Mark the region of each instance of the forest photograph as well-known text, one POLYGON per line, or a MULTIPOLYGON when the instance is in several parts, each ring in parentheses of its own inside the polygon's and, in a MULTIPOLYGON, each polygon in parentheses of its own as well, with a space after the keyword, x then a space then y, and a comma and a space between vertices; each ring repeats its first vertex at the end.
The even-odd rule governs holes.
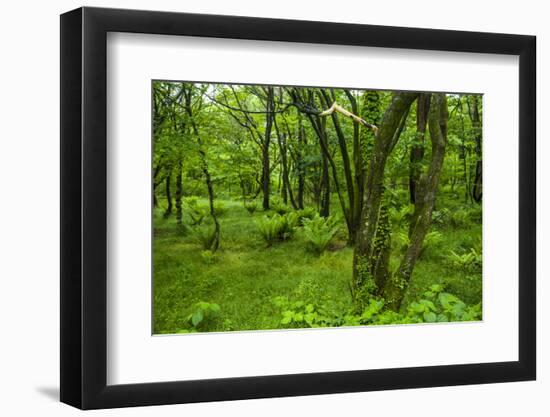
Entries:
POLYGON ((152 84, 151 109, 152 118, 153 334, 166 334, 461 322, 482 320, 482 157, 483 95, 471 93, 427 92, 265 85, 250 85, 154 80, 152 84))

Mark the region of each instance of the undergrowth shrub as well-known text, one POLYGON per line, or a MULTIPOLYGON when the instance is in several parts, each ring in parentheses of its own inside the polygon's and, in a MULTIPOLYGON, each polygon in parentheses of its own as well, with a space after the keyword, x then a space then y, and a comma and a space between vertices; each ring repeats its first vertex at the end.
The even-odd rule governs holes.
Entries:
POLYGON ((469 252, 463 254, 459 254, 452 250, 449 252, 448 261, 455 268, 464 270, 468 272, 477 272, 481 270, 482 264, 482 256, 481 252, 478 252, 475 248, 471 248, 469 252))
POLYGON ((204 263, 208 265, 215 263, 217 258, 216 259, 216 254, 209 249, 208 249, 201 251, 201 257, 204 263))
MULTIPOLYGON (((432 249, 436 247, 442 243, 444 239, 442 233, 436 231, 432 231, 427 233, 424 239, 421 250, 420 255, 421 257, 426 250, 432 249)), ((410 240, 408 234, 405 232, 398 232, 396 238, 397 244, 401 251, 405 251, 410 245, 410 240)))
POLYGON ((271 209, 280 215, 284 215, 288 213, 292 210, 289 206, 278 200, 274 200, 271 204, 271 209))
POLYGON ((258 210, 258 204, 254 201, 248 201, 244 203, 244 205, 245 209, 251 214, 258 210))
POLYGON ((310 220, 314 218, 318 215, 318 213, 316 209, 312 207, 306 207, 306 208, 295 211, 298 215, 298 224, 303 226, 303 222, 306 218, 310 220))
POLYGON ((192 232, 194 240, 201 245, 203 249, 208 250, 211 248, 215 238, 215 226, 212 224, 203 224, 195 227, 192 232))
POLYGON ((408 204, 401 207, 402 208, 391 207, 389 211, 391 223, 396 225, 400 225, 405 222, 409 220, 414 211, 414 205, 408 204))
POLYGON ((214 204, 214 211, 216 215, 221 216, 222 216, 227 213, 228 209, 224 202, 220 201, 215 201, 214 204))
POLYGON ((186 320, 187 328, 177 332, 180 333, 190 333, 207 330, 215 323, 219 315, 221 309, 219 304, 201 301, 192 306, 186 320))
POLYGON ((203 204, 199 203, 198 198, 196 197, 189 197, 185 199, 186 209, 191 221, 191 225, 194 226, 201 225, 203 221, 208 214, 209 211, 207 206, 203 204))
POLYGON ((266 215, 259 219, 256 223, 259 231, 262 237, 270 247, 274 242, 287 240, 292 238, 296 227, 298 223, 298 216, 296 212, 291 212, 284 215, 276 214, 270 217, 266 215))
POLYGON ((361 314, 355 314, 351 311, 331 310, 326 308, 321 302, 291 301, 286 297, 276 297, 271 301, 280 310, 280 325, 284 328, 305 328, 392 324, 425 323, 460 321, 473 321, 480 320, 482 316, 481 304, 467 305, 455 295, 445 292, 443 285, 436 284, 431 286, 428 291, 424 292, 421 299, 411 303, 405 312, 396 312, 385 308, 385 300, 372 298, 361 314))
POLYGON ((312 219, 303 219, 303 231, 307 246, 308 249, 316 254, 320 255, 324 252, 339 229, 338 221, 334 217, 330 216, 326 218, 317 215, 312 219))

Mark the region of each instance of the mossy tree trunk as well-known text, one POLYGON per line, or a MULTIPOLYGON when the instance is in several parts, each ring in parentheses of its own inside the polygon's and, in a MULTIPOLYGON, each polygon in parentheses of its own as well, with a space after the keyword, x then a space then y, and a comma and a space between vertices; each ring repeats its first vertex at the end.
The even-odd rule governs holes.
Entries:
POLYGON ((430 94, 421 93, 417 101, 416 120, 416 135, 410 151, 409 168, 409 183, 410 201, 413 205, 416 200, 417 185, 420 178, 421 170, 421 163, 424 156, 424 150, 425 134, 427 125, 430 102, 430 94))
POLYGON ((384 115, 376 135, 367 171, 364 199, 353 260, 353 276, 351 286, 352 293, 357 311, 361 310, 371 297, 378 292, 378 285, 383 285, 388 276, 387 262, 383 258, 389 254, 384 246, 388 247, 389 225, 383 204, 384 184, 384 173, 387 160, 397 140, 396 135, 403 126, 403 122, 413 101, 418 97, 418 93, 404 92, 393 93, 391 102, 384 115))
POLYGON ((179 160, 178 164, 176 176, 176 193, 175 197, 176 213, 176 218, 177 226, 181 228, 183 225, 182 219, 183 215, 182 206, 183 188, 182 183, 182 162, 179 160))
POLYGON ((209 200, 209 207, 210 215, 214 223, 214 237, 211 245, 209 249, 214 252, 219 248, 221 229, 215 210, 215 197, 212 179, 208 166, 206 154, 201 136, 198 128, 193 116, 192 101, 193 92, 192 91, 193 86, 191 85, 185 92, 185 110, 190 120, 192 130, 197 140, 199 157, 202 171, 205 178, 209 200))
POLYGON ((164 218, 168 218, 172 213, 173 209, 173 205, 171 193, 171 173, 168 173, 165 179, 165 191, 167 203, 167 207, 164 213, 164 218))
POLYGON ((480 203, 482 199, 482 134, 481 121, 479 109, 479 97, 475 95, 471 96, 470 116, 472 125, 474 132, 474 137, 476 145, 475 148, 477 158, 475 170, 475 176, 472 193, 472 198, 478 203, 480 203))
POLYGON ((432 212, 434 207, 439 180, 444 159, 447 141, 447 128, 448 114, 446 98, 445 94, 433 94, 428 120, 430 138, 432 146, 432 154, 429 168, 427 173, 421 177, 416 195, 415 211, 411 219, 411 234, 409 244, 398 269, 387 282, 384 291, 384 297, 386 301, 386 306, 395 311, 399 310, 416 263, 420 255, 425 237, 429 230, 432 222, 432 212))
POLYGON ((262 165, 263 169, 262 174, 262 188, 263 196, 262 205, 264 210, 269 210, 270 206, 270 185, 271 181, 270 158, 270 152, 269 152, 271 137, 271 132, 273 124, 274 112, 274 92, 273 87, 266 87, 266 119, 264 139, 262 146, 262 165))

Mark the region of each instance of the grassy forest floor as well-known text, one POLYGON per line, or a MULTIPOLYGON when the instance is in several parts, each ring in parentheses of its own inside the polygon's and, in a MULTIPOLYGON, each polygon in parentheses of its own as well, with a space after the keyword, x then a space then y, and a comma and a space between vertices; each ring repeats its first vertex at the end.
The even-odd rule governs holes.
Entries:
MULTIPOLYGON (((257 220, 266 214, 262 209, 250 214, 240 201, 220 200, 226 210, 219 218, 221 225, 221 242, 219 250, 212 256, 206 254, 194 237, 189 225, 184 233, 177 227, 174 215, 164 219, 162 207, 156 208, 154 214, 154 333, 177 333, 189 328, 190 317, 197 302, 214 303, 220 307, 215 319, 203 322, 203 331, 215 331, 269 329, 281 328, 281 311, 274 301, 279 296, 287 297, 291 301, 313 301, 331 306, 337 312, 351 309, 352 303, 349 287, 352 271, 353 248, 346 246, 345 229, 343 225, 326 252, 319 256, 307 250, 302 231, 298 230, 292 239, 268 247, 258 231, 257 220)), ((403 306, 417 299, 433 284, 443 284, 445 289, 468 304, 480 303, 482 290, 481 270, 472 270, 454 261, 451 252, 466 254, 473 248, 481 248, 481 209, 477 204, 465 205, 463 199, 450 194, 440 193, 438 202, 445 210, 435 212, 431 238, 427 240, 421 257, 415 268, 403 306)), ((392 225, 392 246, 391 269, 396 270, 400 261, 407 221, 401 222, 393 220, 392 225)), ((339 213, 336 202, 331 212, 339 213)), ((188 223, 184 209, 184 223, 188 223)))

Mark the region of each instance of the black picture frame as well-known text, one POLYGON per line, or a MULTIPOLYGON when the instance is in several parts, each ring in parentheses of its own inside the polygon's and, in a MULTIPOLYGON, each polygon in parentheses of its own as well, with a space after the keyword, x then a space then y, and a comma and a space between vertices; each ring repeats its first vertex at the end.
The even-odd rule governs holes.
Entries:
POLYGON ((82 409, 89 409, 290 396, 534 380, 536 376, 536 130, 536 38, 532 36, 347 24, 210 15, 94 8, 83 7, 61 15, 61 368, 61 401, 82 409), (515 55, 519 57, 519 284, 519 361, 505 362, 264 376, 107 386, 107 303, 107 183, 106 40, 108 32, 122 32, 278 41, 515 55))

